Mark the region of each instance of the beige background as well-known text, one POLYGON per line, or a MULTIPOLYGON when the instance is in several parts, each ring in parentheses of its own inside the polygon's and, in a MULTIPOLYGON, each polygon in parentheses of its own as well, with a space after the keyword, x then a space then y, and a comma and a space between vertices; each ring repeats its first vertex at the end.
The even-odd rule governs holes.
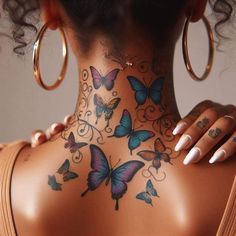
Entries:
MULTIPOLYGON (((55 91, 51 92, 44 91, 35 83, 32 71, 32 64, 31 60, 32 50, 22 59, 18 58, 12 51, 13 46, 11 41, 1 39, 0 50, 0 142, 18 139, 29 139, 32 130, 37 128, 44 129, 50 124, 55 121, 61 121, 65 115, 73 112, 77 96, 77 90, 78 86, 76 65, 72 55, 70 55, 70 60, 69 67, 66 79, 61 87, 55 91)), ((224 53, 217 52, 215 56, 214 67, 212 72, 207 80, 203 82, 198 82, 192 81, 185 68, 183 62, 180 39, 177 45, 175 57, 174 74, 176 95, 179 108, 182 115, 185 115, 196 104, 202 100, 207 99, 211 99, 226 104, 236 104, 236 95, 235 58, 234 53, 235 49, 227 47, 224 53)), ((57 33, 49 32, 44 43, 42 61, 42 67, 44 78, 51 82, 55 79, 60 67, 61 60, 60 39, 57 33)), ((208 47, 206 33, 202 23, 198 23, 190 26, 189 39, 191 59, 195 69, 199 72, 203 71, 207 58, 208 47)))

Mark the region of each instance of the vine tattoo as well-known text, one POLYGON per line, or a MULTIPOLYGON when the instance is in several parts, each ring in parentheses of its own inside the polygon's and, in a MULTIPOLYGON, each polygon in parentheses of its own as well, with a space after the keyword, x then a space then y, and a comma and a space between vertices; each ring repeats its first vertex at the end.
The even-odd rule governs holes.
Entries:
MULTIPOLYGON (((143 170, 146 171, 149 173, 148 179, 151 175, 156 181, 157 179, 153 174, 150 169, 151 168, 153 167, 156 171, 157 175, 158 173, 158 171, 161 166, 161 163, 162 161, 170 164, 173 165, 171 161, 171 158, 166 147, 164 145, 160 138, 157 138, 154 143, 154 151, 150 150, 144 150, 137 153, 137 155, 143 159, 144 160, 150 162, 152 162, 150 166, 149 166, 147 170, 143 170)), ((143 176, 146 177, 146 176, 143 171, 143 176)), ((162 180, 165 178, 166 177, 164 177, 162 180)), ((170 152, 171 154, 171 149, 170 152)), ((164 175, 165 176, 165 172, 164 175)))
MULTIPOLYGON (((48 176, 48 184, 53 191, 61 191, 64 183, 79 178, 79 174, 73 170, 72 164, 78 164, 82 162, 83 158, 83 150, 89 148, 91 160, 90 161, 91 170, 87 172, 87 185, 80 197, 85 197, 89 192, 94 191, 104 184, 111 187, 111 197, 115 202, 115 210, 119 210, 119 203, 128 190, 128 185, 139 171, 141 177, 145 179, 146 185, 142 191, 134 195, 136 199, 153 207, 153 201, 160 197, 153 183, 160 182, 166 178, 166 174, 163 170, 163 176, 159 176, 161 168, 165 163, 173 165, 172 160, 178 157, 181 152, 175 152, 164 143, 173 141, 175 137, 172 133, 172 128, 174 120, 170 112, 166 109, 166 105, 162 98, 164 90, 164 86, 165 76, 163 76, 164 71, 158 71, 157 66, 148 61, 141 61, 136 57, 124 56, 117 50, 110 53, 106 53, 105 57, 111 61, 119 64, 122 68, 115 67, 105 74, 93 66, 81 71, 80 88, 79 100, 77 106, 77 111, 65 129, 61 134, 61 138, 65 140, 64 148, 72 155, 71 158, 65 160, 54 174, 48 176), (120 159, 113 167, 111 163, 111 157, 104 153, 102 146, 105 143, 107 138, 127 138, 127 150, 133 155, 134 150, 138 149, 135 156, 138 160, 133 159, 128 161, 123 162, 120 159), (129 73, 124 82, 126 82, 128 87, 133 94, 135 107, 132 114, 129 107, 120 108, 121 104, 121 97, 116 88, 119 88, 118 77, 120 73, 130 67, 140 73, 140 77, 129 73), (150 140, 155 137, 154 146, 152 144, 145 148, 141 149, 142 144, 150 140), (120 109, 121 115, 119 122, 111 122, 116 119, 116 114, 120 109), (150 128, 141 128, 146 125, 150 128), (150 78, 148 81, 146 72, 150 78)), ((196 124, 202 130, 210 121, 206 118, 196 124)), ((220 133, 219 129, 209 131, 209 136, 216 138, 220 133)), ((153 63, 157 63, 156 59, 153 63)))

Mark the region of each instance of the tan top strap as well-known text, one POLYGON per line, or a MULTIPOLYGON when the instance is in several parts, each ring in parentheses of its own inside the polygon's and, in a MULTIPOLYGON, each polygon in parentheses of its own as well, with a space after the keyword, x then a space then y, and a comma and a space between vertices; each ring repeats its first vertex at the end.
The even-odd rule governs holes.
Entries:
POLYGON ((236 234, 236 175, 235 177, 232 188, 231 187, 231 192, 229 197, 227 203, 222 219, 219 227, 217 232, 217 236, 235 236, 236 234))
POLYGON ((7 145, 0 153, 0 236, 16 236, 17 234, 15 228, 11 204, 11 183, 12 173, 16 158, 21 149, 27 145, 29 143, 23 142, 14 142, 14 143, 7 145))

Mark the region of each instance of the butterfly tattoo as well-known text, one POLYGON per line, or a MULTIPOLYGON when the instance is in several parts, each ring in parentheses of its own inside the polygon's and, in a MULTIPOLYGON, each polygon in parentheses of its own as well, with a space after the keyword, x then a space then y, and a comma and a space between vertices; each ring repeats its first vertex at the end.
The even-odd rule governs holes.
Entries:
POLYGON ((105 86, 105 88, 109 91, 113 89, 114 85, 114 83, 120 70, 121 69, 115 69, 110 72, 106 75, 104 76, 99 73, 97 69, 92 66, 90 66, 90 68, 93 80, 93 85, 95 89, 99 89, 101 86, 105 86))
POLYGON ((135 91, 135 99, 137 103, 137 107, 144 104, 149 97, 153 102, 155 105, 160 104, 161 100, 161 94, 164 82, 164 77, 157 78, 157 79, 153 81, 151 85, 148 87, 142 82, 135 77, 133 76, 128 76, 127 78, 130 84, 133 91, 135 91))
POLYGON ((137 130, 132 127, 132 121, 130 113, 125 109, 123 112, 120 122, 120 124, 115 128, 114 133, 111 137, 115 137, 119 138, 127 136, 128 140, 129 139, 128 143, 128 147, 130 150, 131 155, 132 155, 132 151, 140 146, 141 142, 147 141, 149 139, 155 136, 155 133, 151 131, 145 130, 137 130))
POLYGON ((152 183, 151 180, 148 180, 146 184, 146 191, 144 192, 142 192, 136 195, 136 199, 138 199, 144 201, 144 202, 153 206, 152 201, 152 197, 151 199, 152 195, 154 197, 160 197, 157 193, 157 192, 152 183))
POLYGON ((70 149, 71 154, 72 153, 76 153, 75 152, 79 151, 79 149, 89 144, 85 143, 86 142, 77 142, 75 141, 75 137, 73 133, 74 132, 70 132, 70 134, 67 141, 64 146, 66 148, 70 149))
POLYGON ((96 107, 96 115, 97 119, 96 124, 97 124, 99 117, 100 119, 103 113, 105 114, 105 121, 107 121, 107 126, 109 126, 109 121, 112 117, 113 115, 114 109, 116 109, 119 104, 121 100, 122 99, 118 98, 119 97, 111 99, 108 103, 106 103, 103 101, 102 97, 97 94, 95 94, 94 97, 94 103, 96 107))
POLYGON ((86 191, 81 194, 82 198, 89 191, 93 191, 97 189, 105 180, 106 187, 111 181, 111 193, 112 197, 116 202, 115 206, 115 210, 119 210, 119 201, 127 191, 127 183, 131 181, 135 175, 144 165, 144 163, 140 161, 129 161, 125 163, 114 169, 110 166, 104 153, 100 148, 95 145, 90 145, 91 159, 91 165, 92 171, 89 172, 87 180, 87 185, 88 187, 86 191))
POLYGON ((58 183, 56 179, 55 175, 51 176, 49 174, 48 179, 48 185, 53 189, 51 190, 60 191, 62 190, 61 186, 63 185, 59 183, 58 183))
POLYGON ((166 151, 166 148, 160 139, 159 138, 155 140, 154 147, 154 151, 150 150, 146 150, 138 152, 137 155, 141 157, 143 159, 147 161, 152 161, 152 165, 157 171, 161 166, 161 161, 167 162, 168 163, 172 165, 170 156, 169 155, 166 151))
POLYGON ((63 175, 63 180, 64 182, 74 179, 78 177, 78 174, 74 172, 70 171, 70 163, 68 159, 65 160, 65 161, 58 170, 57 172, 62 175, 63 175))

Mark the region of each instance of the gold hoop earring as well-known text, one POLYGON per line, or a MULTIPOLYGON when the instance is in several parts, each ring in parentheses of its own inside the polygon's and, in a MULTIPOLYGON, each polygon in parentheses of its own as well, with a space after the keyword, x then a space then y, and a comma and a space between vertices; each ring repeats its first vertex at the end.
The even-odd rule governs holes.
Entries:
POLYGON ((59 27, 63 43, 62 52, 64 61, 63 64, 60 74, 56 82, 52 85, 46 85, 43 81, 41 75, 39 62, 40 52, 41 45, 43 37, 48 28, 49 24, 50 23, 46 23, 41 29, 38 34, 36 40, 34 44, 33 53, 33 61, 34 75, 36 80, 39 85, 40 86, 46 90, 53 90, 57 88, 61 83, 64 80, 67 68, 68 60, 68 44, 67 42, 65 33, 61 27, 59 27))
POLYGON ((209 49, 208 62, 205 71, 201 77, 197 76, 194 72, 190 61, 188 50, 188 43, 187 39, 188 29, 191 17, 192 16, 188 17, 185 23, 184 28, 182 42, 182 46, 184 61, 187 69, 190 75, 194 80, 199 81, 205 80, 208 76, 212 68, 214 55, 214 39, 212 30, 209 22, 205 16, 202 17, 202 19, 206 27, 209 40, 209 49))

